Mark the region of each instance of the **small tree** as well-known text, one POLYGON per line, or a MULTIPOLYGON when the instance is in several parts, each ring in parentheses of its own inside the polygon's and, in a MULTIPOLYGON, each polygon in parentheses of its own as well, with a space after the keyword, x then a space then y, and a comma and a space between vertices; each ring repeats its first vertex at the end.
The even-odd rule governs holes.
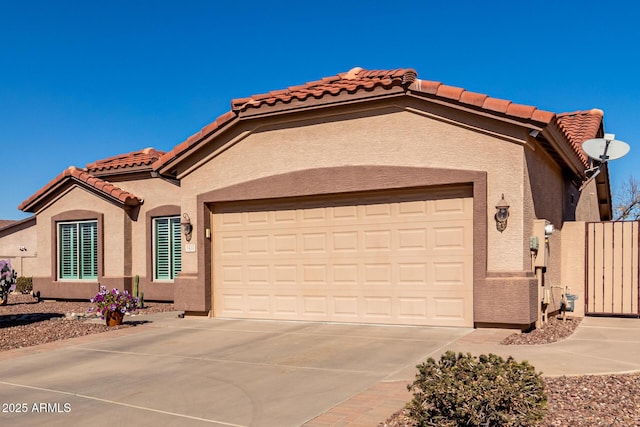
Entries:
POLYGON ((618 221, 625 220, 636 220, 640 219, 640 181, 631 176, 627 180, 623 182, 615 192, 613 197, 614 207, 613 219, 618 221))

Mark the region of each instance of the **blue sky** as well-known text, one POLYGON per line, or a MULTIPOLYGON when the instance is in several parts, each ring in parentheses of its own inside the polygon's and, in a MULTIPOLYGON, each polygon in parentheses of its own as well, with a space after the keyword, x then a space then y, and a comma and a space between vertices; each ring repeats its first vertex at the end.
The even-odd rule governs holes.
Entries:
POLYGON ((437 81, 559 113, 600 107, 605 113, 605 130, 631 145, 630 154, 610 165, 614 188, 635 173, 640 155, 640 24, 640 5, 632 1, 417 1, 387 2, 357 1, 158 1, 0 1, 0 144, 3 165, 1 219, 20 219, 28 216, 16 207, 70 165, 82 167, 95 160, 148 147, 168 150, 229 109, 231 99, 283 88, 343 72, 355 66, 371 69, 416 68, 419 78, 437 81))

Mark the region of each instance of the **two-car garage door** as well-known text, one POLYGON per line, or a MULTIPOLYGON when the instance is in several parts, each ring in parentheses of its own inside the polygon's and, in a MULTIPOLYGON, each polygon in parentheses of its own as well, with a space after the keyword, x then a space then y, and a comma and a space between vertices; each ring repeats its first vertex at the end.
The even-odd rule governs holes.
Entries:
POLYGON ((277 202, 219 204, 214 206, 213 223, 213 308, 216 317, 454 326, 473 326, 473 201, 470 188, 452 190, 374 193, 319 199, 295 199, 277 202))

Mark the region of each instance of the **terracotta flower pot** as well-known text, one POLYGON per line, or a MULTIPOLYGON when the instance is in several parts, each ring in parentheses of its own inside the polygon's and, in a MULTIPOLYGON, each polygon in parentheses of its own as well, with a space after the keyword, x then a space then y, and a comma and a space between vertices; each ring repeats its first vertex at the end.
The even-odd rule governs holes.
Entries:
POLYGON ((106 311, 104 315, 106 321, 106 325, 110 327, 121 325, 123 320, 124 315, 125 314, 119 311, 106 311))

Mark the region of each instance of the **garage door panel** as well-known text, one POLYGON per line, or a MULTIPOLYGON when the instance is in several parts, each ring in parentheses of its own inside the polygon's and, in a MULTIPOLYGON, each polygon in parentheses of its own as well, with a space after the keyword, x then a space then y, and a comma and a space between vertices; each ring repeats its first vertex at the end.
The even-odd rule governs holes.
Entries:
POLYGON ((451 324, 455 322, 464 323, 467 319, 469 298, 456 297, 448 296, 447 294, 432 296, 433 312, 433 319, 441 324, 451 324))
POLYGON ((336 319, 340 318, 344 318, 349 319, 352 321, 357 320, 360 316, 359 309, 358 298, 354 296, 346 295, 348 296, 335 296, 333 299, 333 309, 332 314, 336 319))
POLYGON ((272 266, 273 274, 273 283, 276 287, 289 284, 290 285, 297 285, 298 281, 298 268, 296 264, 276 264, 272 266))
POLYGON ((280 316, 289 319, 293 316, 296 316, 298 313, 298 307, 297 307, 299 298, 296 293, 289 295, 274 295, 272 299, 273 301, 273 311, 276 316, 280 316))
POLYGON ((428 321, 428 307, 429 303, 427 297, 398 297, 397 302, 398 300, 397 309, 398 311, 397 316, 401 321, 411 323, 423 323, 428 321))
POLYGON ((241 205, 215 210, 213 221, 213 294, 214 316, 261 318, 432 325, 472 326, 473 253, 472 230, 472 199, 468 197, 440 200, 427 197, 423 200, 415 200, 415 196, 389 201, 389 196, 381 196, 358 204, 355 199, 325 206, 297 207, 268 208, 262 211, 253 207, 244 212, 241 205))
POLYGON ((473 279, 472 274, 472 270, 468 268, 468 264, 472 263, 472 259, 468 257, 453 257, 453 256, 441 261, 434 261, 429 263, 430 269, 430 273, 431 282, 435 288, 441 288, 444 286, 457 286, 464 287, 473 279))

